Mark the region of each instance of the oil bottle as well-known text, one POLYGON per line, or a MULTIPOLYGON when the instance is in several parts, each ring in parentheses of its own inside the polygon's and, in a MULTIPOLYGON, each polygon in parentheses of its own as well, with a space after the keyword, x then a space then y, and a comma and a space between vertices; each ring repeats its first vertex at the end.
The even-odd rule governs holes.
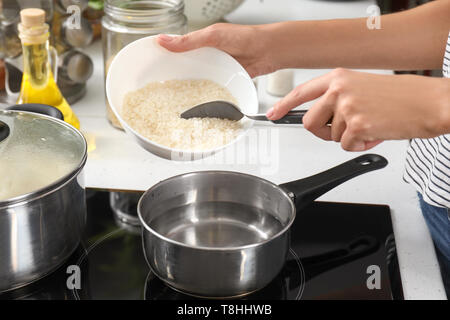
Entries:
POLYGON ((20 94, 17 103, 21 104, 26 103, 34 103, 45 104, 58 108, 63 114, 64 120, 79 130, 80 126, 79 120, 61 93, 56 83, 54 75, 50 67, 50 57, 56 58, 56 53, 53 53, 49 46, 49 27, 45 22, 45 10, 34 8, 29 8, 21 10, 21 22, 19 25, 19 36, 22 43, 24 64, 23 65, 23 75, 20 94))

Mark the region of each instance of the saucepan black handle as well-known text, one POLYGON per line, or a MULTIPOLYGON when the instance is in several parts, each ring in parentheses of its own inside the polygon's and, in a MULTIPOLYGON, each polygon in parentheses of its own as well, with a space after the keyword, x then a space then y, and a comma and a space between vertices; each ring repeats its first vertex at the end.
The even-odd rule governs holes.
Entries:
POLYGON ((294 195, 295 203, 298 210, 306 206, 314 200, 344 182, 362 174, 375 170, 383 168, 388 164, 388 161, 382 156, 374 154, 365 154, 321 173, 302 179, 280 185, 285 191, 294 195))
POLYGON ((302 263, 309 266, 315 268, 321 266, 326 266, 332 268, 353 261, 357 259, 368 255, 377 251, 380 245, 377 239, 371 236, 364 235, 352 240, 352 241, 345 246, 339 248, 331 251, 325 252, 321 254, 302 258, 302 263))
MULTIPOLYGON (((380 243, 375 237, 367 235, 363 235, 352 240, 346 245, 331 251, 328 251, 321 254, 301 258, 301 263, 305 270, 306 281, 325 272, 355 261, 374 253, 380 248, 380 243)), ((287 260, 287 266, 293 268, 297 268, 295 260, 287 260)))
POLYGON ((19 104, 17 105, 12 106, 5 108, 8 110, 31 112, 50 116, 56 118, 60 120, 64 120, 63 113, 62 115, 61 111, 54 107, 48 105, 40 104, 19 104))
POLYGON ((6 139, 9 135, 10 134, 10 130, 9 126, 5 123, 1 121, 0 122, 0 142, 1 142, 6 139))

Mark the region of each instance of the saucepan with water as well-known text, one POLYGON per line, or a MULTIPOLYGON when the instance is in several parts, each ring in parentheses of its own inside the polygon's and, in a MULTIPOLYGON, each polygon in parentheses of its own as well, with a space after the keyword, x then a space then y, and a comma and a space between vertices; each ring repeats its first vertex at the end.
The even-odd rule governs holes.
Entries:
POLYGON ((297 210, 301 209, 323 194, 344 182, 361 174, 382 168, 387 165, 387 160, 376 154, 367 154, 346 162, 336 167, 310 177, 283 184, 279 186, 261 178, 236 172, 218 171, 204 171, 179 175, 160 182, 143 194, 138 205, 138 213, 143 226, 143 246, 147 261, 153 272, 167 284, 175 289, 191 295, 211 298, 240 297, 263 288, 273 280, 281 270, 286 260, 290 244, 289 229, 295 218, 297 210))

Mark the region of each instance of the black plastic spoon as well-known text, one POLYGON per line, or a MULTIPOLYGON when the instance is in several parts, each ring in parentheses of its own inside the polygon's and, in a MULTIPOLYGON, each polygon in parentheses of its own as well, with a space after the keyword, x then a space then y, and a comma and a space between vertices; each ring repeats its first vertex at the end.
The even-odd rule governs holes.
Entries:
POLYGON ((214 118, 234 120, 238 121, 244 117, 259 121, 270 121, 277 124, 302 124, 303 116, 306 114, 307 110, 296 110, 288 112, 283 118, 273 121, 267 118, 265 114, 246 115, 237 106, 232 103, 225 101, 218 100, 204 103, 187 110, 181 114, 181 118, 187 119, 192 118, 214 118))

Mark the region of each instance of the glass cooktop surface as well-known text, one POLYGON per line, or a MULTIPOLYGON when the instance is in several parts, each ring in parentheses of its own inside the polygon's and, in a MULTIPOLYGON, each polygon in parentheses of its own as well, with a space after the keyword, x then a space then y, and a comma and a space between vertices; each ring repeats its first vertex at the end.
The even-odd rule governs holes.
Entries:
MULTIPOLYGON (((257 292, 243 298, 247 300, 348 299, 403 299, 401 284, 391 220, 390 210, 388 206, 322 202, 315 202, 298 213, 296 219, 291 228, 291 248, 284 267, 278 276, 268 286, 257 292)), ((50 275, 26 287, 0 295, 2 299, 132 299, 162 300, 194 299, 167 286, 151 272, 146 262, 142 247, 141 228, 136 221, 136 204, 141 193, 125 193, 88 190, 87 195, 88 218, 84 238, 78 249, 64 265, 50 275), (70 277, 74 265, 79 269, 80 277, 75 289, 70 277)))

